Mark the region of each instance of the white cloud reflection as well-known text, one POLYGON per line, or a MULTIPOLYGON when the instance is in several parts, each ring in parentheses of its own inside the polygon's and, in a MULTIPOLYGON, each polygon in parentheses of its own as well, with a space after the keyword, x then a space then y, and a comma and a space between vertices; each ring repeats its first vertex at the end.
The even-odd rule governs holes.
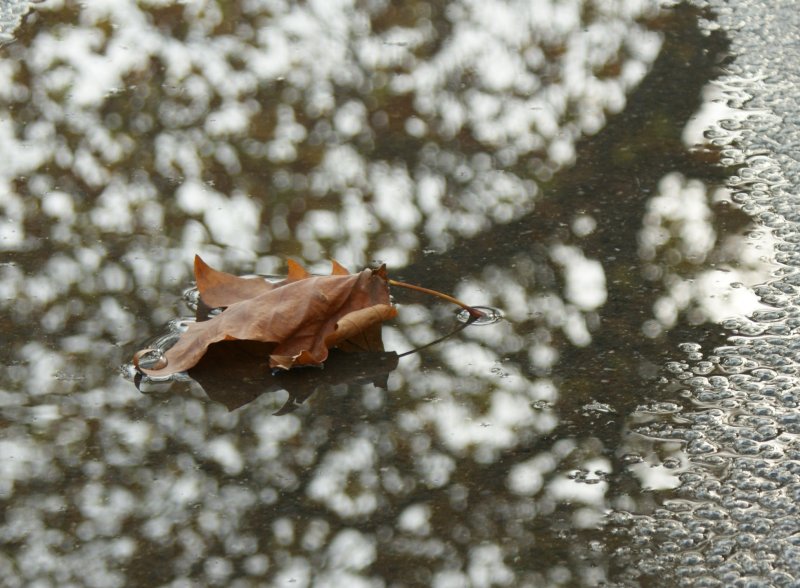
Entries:
POLYGON ((716 193, 708 194, 704 185, 697 180, 688 180, 676 171, 661 180, 659 192, 650 202, 639 237, 640 255, 646 260, 664 257, 668 263, 652 270, 652 278, 664 282, 667 292, 654 303, 655 318, 667 329, 674 325, 680 312, 686 311, 719 322, 728 317, 748 315, 766 307, 749 287, 764 282, 769 276, 772 266, 769 261, 773 256, 774 238, 766 233, 760 234, 758 240, 748 239, 741 235, 726 236, 721 245, 712 225, 711 205, 721 202, 730 203, 728 190, 720 188, 716 193), (687 277, 681 267, 703 264, 713 252, 717 257, 709 265, 687 277))

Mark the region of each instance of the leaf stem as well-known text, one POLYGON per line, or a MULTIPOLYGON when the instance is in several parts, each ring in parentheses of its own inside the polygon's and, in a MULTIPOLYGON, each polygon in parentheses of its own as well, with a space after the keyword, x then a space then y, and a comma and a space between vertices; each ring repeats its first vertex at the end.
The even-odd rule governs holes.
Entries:
POLYGON ((398 355, 398 359, 414 353, 417 353, 449 338, 467 327, 475 321, 478 317, 471 316, 466 322, 460 324, 450 332, 424 345, 402 353, 398 355))
POLYGON ((472 320, 485 316, 485 313, 468 305, 461 301, 449 295, 427 288, 398 281, 391 279, 387 279, 388 283, 391 285, 417 291, 431 295, 457 305, 463 308, 469 313, 472 320))

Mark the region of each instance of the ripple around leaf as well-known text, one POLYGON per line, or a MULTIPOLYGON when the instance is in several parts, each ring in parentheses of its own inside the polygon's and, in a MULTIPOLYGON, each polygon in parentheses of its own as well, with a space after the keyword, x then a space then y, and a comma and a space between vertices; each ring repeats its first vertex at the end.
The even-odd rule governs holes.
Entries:
POLYGON ((460 311, 457 315, 457 320, 463 323, 469 323, 473 325, 487 325, 496 323, 504 318, 502 312, 499 310, 494 308, 482 306, 475 306, 471 307, 480 311, 484 314, 483 315, 471 321, 471 314, 465 309, 460 311))

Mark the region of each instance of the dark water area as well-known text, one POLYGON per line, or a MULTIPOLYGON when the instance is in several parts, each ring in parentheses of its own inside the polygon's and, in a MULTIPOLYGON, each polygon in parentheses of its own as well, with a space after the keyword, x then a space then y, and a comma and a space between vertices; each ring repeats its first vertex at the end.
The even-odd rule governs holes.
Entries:
MULTIPOLYGON (((684 4, 665 9, 651 2, 323 2, 96 3, 47 2, 33 8, 0 51, 0 321, 0 573, 8 586, 551 586, 658 585, 671 559, 640 566, 639 558, 673 541, 657 522, 665 505, 695 500, 680 489, 697 468, 721 478, 726 462, 713 462, 697 436, 679 434, 709 377, 758 368, 714 352, 745 328, 737 316, 771 317, 753 289, 774 272, 772 237, 730 185, 743 163, 717 133, 747 116, 729 107, 719 77, 731 58, 726 34, 707 25, 713 14, 684 4), (227 370, 135 384, 131 357, 156 337, 174 337, 192 313, 186 302, 195 254, 233 274, 281 274, 289 257, 323 274, 333 257, 353 271, 380 259, 393 277, 503 310, 503 322, 467 329, 407 357, 350 358, 336 354, 323 372, 282 374, 227 370), (275 415, 288 398, 298 401, 289 414, 275 415), (634 528, 654 529, 646 542, 634 528)), ((393 290, 399 316, 384 327, 384 345, 397 353, 422 346, 458 326, 453 307, 415 293, 393 290)))

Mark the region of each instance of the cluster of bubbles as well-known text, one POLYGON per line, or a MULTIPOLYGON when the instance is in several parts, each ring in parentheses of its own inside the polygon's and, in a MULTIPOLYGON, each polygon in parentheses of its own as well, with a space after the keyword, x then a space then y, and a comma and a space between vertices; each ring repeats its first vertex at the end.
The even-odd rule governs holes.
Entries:
MULTIPOLYGON (((795 540, 799 527, 800 469, 796 463, 800 453, 800 384, 798 380, 800 308, 797 290, 800 280, 798 202, 794 191, 800 178, 800 170, 790 152, 798 137, 797 113, 800 107, 796 96, 784 90, 799 83, 796 48, 774 45, 787 21, 763 18, 763 4, 747 1, 728 3, 710 1, 722 26, 731 28, 734 59, 718 83, 734 116, 723 120, 705 134, 708 142, 722 149, 723 163, 737 168, 727 184, 733 200, 757 221, 756 242, 773 239, 775 271, 766 282, 753 288, 764 308, 722 321, 727 344, 704 350, 698 343, 687 343, 681 347, 683 357, 668 364, 664 388, 680 400, 669 412, 649 411, 631 424, 633 431, 678 452, 683 465, 679 474, 680 486, 657 507, 613 515, 620 529, 629 526, 633 544, 618 548, 618 557, 629 565, 628 580, 639 583, 645 577, 670 578, 681 585, 726 586, 734 585, 793 586, 800 577, 800 551, 795 540)), ((791 16, 793 9, 778 2, 770 10, 791 16)))

